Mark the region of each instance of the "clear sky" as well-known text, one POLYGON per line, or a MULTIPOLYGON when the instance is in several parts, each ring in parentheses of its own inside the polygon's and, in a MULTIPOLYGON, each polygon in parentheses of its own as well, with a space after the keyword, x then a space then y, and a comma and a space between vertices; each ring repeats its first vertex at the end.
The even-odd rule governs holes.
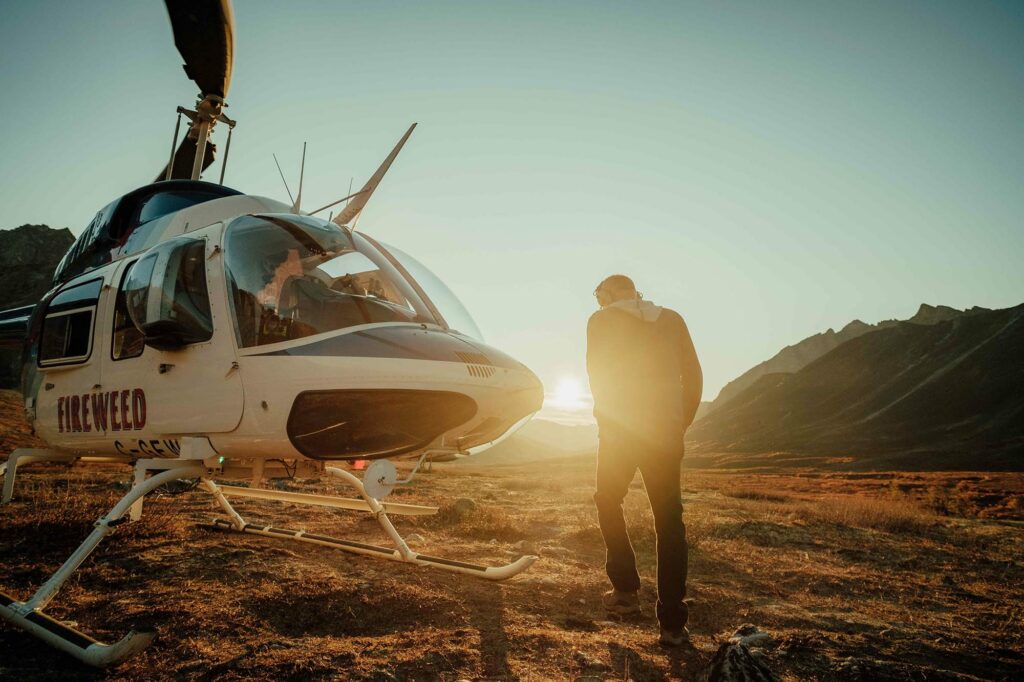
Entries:
MULTIPOLYGON (((1024 2, 733 2, 729 3, 489 2, 272 2, 237 0, 237 58, 228 114, 238 120, 226 182, 246 192, 286 198, 270 154, 276 152, 294 181, 303 140, 308 142, 305 206, 317 206, 346 194, 351 176, 360 185, 413 120, 420 125, 360 220, 359 228, 414 255, 442 276, 472 312, 489 342, 524 360, 552 387, 568 376, 584 380, 584 333, 595 284, 612 271, 631 274, 647 297, 679 310, 687 318, 706 372, 706 398, 747 368, 808 335, 859 318, 869 322, 912 315, 921 302, 1006 308, 1024 300, 1024 2)), ((104 203, 152 179, 166 161, 177 105, 193 105, 196 88, 183 74, 162 1, 14 2, 0 2, 0 228, 41 222, 79 232, 104 203)))

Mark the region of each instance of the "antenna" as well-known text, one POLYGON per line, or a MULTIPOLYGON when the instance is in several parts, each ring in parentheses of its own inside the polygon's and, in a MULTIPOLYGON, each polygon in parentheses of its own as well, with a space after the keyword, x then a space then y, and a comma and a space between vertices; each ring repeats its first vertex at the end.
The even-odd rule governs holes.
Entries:
POLYGON ((293 213, 298 214, 300 213, 300 208, 304 175, 304 168, 307 143, 304 140, 303 147, 302 159, 300 167, 300 180, 297 193, 292 210, 293 213))
POLYGON ((358 198, 339 213, 332 222, 340 226, 345 226, 352 222, 359 214, 368 201, 415 128, 417 124, 413 123, 373 175, 368 180, 358 198))
MULTIPOLYGON (((337 200, 315 210, 310 212, 308 215, 314 215, 328 208, 330 208, 342 202, 343 201, 347 202, 357 195, 363 194, 367 190, 361 190, 356 192, 337 200)), ((331 215, 333 216, 333 211, 331 215)))
POLYGON ((293 198, 287 183, 275 154, 273 154, 273 157, 283 183, 284 183, 285 187, 290 199, 294 203, 294 198, 293 198))

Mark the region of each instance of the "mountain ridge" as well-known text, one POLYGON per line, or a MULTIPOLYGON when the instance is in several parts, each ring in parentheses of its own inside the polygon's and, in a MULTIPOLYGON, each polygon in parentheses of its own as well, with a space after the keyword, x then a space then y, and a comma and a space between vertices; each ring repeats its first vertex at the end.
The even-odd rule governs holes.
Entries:
POLYGON ((837 332, 832 328, 785 347, 770 358, 756 365, 725 385, 716 397, 701 414, 701 418, 706 417, 741 393, 763 375, 777 373, 794 373, 844 343, 867 333, 889 328, 901 323, 932 325, 961 316, 978 314, 989 310, 976 306, 961 311, 950 306, 921 303, 916 313, 906 320, 888 319, 871 325, 855 318, 837 332))
MULTIPOLYGON (((23 306, 34 305, 52 286, 53 273, 61 259, 74 241, 74 237, 68 228, 56 229, 40 224, 26 224, 9 230, 0 230, 0 311, 23 306)), ((16 386, 20 371, 20 345, 0 347, 0 388, 16 386)))
POLYGON ((695 452, 807 452, 863 458, 896 454, 911 458, 928 452, 955 454, 963 464, 973 459, 975 468, 1019 468, 1018 455, 1024 451, 1024 359, 1018 351, 1024 347, 1024 304, 1009 308, 954 316, 931 325, 906 321, 847 341, 794 373, 767 373, 692 427, 690 434, 695 452))

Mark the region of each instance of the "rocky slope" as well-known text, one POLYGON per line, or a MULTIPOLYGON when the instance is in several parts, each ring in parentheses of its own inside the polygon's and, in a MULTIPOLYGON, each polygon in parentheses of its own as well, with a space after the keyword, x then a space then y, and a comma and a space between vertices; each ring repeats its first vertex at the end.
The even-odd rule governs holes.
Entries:
MULTIPOLYGON (((900 320, 885 320, 872 325, 858 320, 854 320, 837 332, 831 329, 804 339, 798 343, 784 348, 771 358, 755 366, 723 387, 716 399, 704 410, 698 414, 698 418, 708 415, 737 396, 764 376, 777 373, 794 373, 846 342, 870 332, 893 327, 900 324, 900 320)), ((905 322, 923 325, 933 325, 959 316, 987 312, 984 308, 975 307, 963 311, 943 305, 933 306, 922 303, 916 314, 905 322)))
MULTIPOLYGON (((69 229, 52 229, 45 225, 23 225, 12 230, 0 230, 0 311, 11 308, 35 304, 51 287, 53 273, 58 263, 75 239, 69 229)), ((20 359, 20 347, 16 342, 0 343, 0 387, 10 388, 17 383, 20 359)))
POLYGON ((766 374, 692 427, 690 435, 695 451, 748 452, 815 452, 882 461, 905 468, 1020 469, 1024 443, 1024 345, 1024 309, 1023 305, 993 312, 978 310, 933 324, 899 323, 846 342, 793 373, 766 374))
POLYGON ((0 310, 12 307, 34 304, 50 288, 54 269, 75 239, 69 229, 52 229, 45 225, 23 225, 12 230, 0 230, 0 310))

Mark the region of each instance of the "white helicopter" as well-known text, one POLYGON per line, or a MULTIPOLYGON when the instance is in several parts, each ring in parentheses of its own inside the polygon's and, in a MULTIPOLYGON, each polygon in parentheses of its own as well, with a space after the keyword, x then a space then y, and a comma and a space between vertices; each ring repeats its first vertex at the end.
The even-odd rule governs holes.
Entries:
POLYGON ((198 179, 214 158, 209 134, 217 122, 236 125, 222 113, 231 76, 234 34, 231 0, 165 0, 186 73, 202 90, 195 110, 178 109, 192 124, 180 147, 176 127, 170 160, 160 179, 107 204, 76 240, 56 270, 54 287, 34 308, 0 316, 0 333, 24 335, 22 385, 28 419, 48 448, 15 450, 0 467, 4 477, 2 502, 10 501, 18 467, 33 462, 123 463, 135 466, 134 485, 50 579, 24 602, 0 592, 0 617, 90 665, 116 664, 148 646, 155 632, 132 632, 114 644, 101 643, 43 612, 66 580, 117 525, 140 518, 144 496, 174 479, 196 479, 228 516, 215 522, 222 529, 327 546, 354 553, 498 580, 521 573, 537 559, 530 555, 504 566, 490 567, 425 555, 411 550, 390 521, 389 514, 431 514, 438 508, 381 502, 395 485, 409 482, 422 462, 477 453, 512 433, 542 406, 542 384, 526 366, 484 343, 471 317, 444 284, 413 258, 350 227, 414 129, 414 123, 370 179, 331 222, 300 212, 301 186, 292 206, 198 179), (228 501, 235 496, 372 512, 392 543, 387 547, 246 522, 228 501), (279 475, 311 477, 327 474, 357 489, 359 499, 263 489, 264 478, 279 475), (373 459, 361 479, 332 463, 373 459), (401 481, 389 457, 417 459, 411 474, 401 481), (219 485, 222 478, 250 478, 249 487, 219 485))

